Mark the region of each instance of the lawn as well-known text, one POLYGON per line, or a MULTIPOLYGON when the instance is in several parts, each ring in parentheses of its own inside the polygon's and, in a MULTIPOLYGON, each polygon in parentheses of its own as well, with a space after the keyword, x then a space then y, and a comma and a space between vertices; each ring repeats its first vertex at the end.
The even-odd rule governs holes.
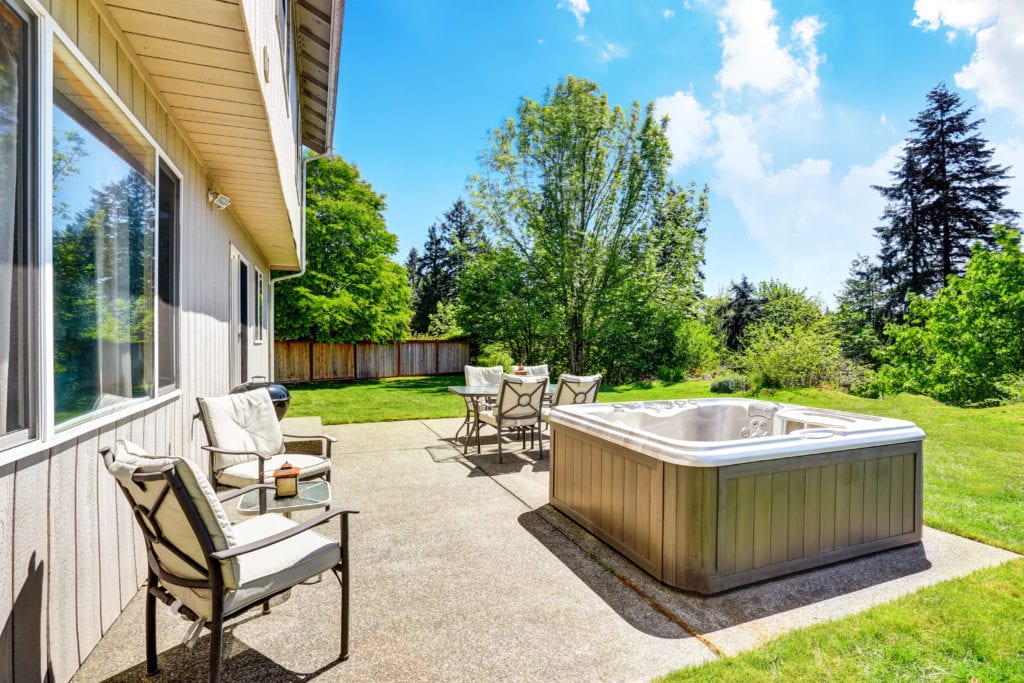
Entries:
MULTIPOLYGON (((676 673, 667 680, 921 680, 1024 680, 1024 559, 932 587, 857 615, 788 634, 752 652, 676 673)), ((927 525, 1024 554, 1024 405, 979 409, 953 408, 919 396, 902 395, 883 399, 864 399, 833 391, 813 389, 762 393, 757 398, 912 420, 926 432, 925 459, 924 521, 927 525)), ((462 384, 462 376, 451 376, 292 386, 292 415, 320 415, 326 424, 463 416, 463 400, 447 392, 448 384, 462 384)), ((706 397, 711 396, 708 382, 650 383, 602 388, 600 402, 706 397)))

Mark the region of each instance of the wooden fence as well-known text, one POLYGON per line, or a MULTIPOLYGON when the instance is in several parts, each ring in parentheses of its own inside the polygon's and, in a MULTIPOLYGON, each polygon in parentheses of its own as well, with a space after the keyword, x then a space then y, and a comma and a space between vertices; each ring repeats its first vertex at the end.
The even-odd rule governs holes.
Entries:
POLYGON ((398 344, 385 345, 373 343, 324 343, 304 341, 275 341, 275 379, 279 382, 298 382, 328 380, 364 379, 409 376, 461 373, 464 365, 469 364, 470 352, 468 343, 456 341, 413 340, 398 344))

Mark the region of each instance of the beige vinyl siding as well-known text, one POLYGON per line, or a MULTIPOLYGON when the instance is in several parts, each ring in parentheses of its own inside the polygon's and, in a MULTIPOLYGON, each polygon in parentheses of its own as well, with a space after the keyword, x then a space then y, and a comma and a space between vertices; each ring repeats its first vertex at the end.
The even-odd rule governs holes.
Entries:
MULTIPOLYGON (((74 437, 58 433, 51 442, 39 445, 39 451, 0 465, 0 681, 43 679, 49 671, 55 681, 68 681, 146 579, 144 545, 127 503, 100 461, 98 452, 119 438, 130 438, 154 452, 182 454, 207 467, 199 447, 205 443, 202 430, 190 430, 196 395, 223 394, 229 389, 229 251, 233 243, 253 266, 269 273, 265 256, 230 210, 214 210, 207 200, 213 160, 201 160, 165 107, 166 98, 151 89, 152 77, 140 71, 138 59, 90 0, 42 0, 57 23, 149 133, 181 175, 180 236, 180 393, 149 402, 115 422, 76 430, 74 437)), ((249 374, 270 374, 269 355, 272 344, 249 345, 249 374)), ((142 639, 124 645, 138 650, 139 659, 144 656, 142 639)), ((229 133, 210 124, 211 136, 229 133)), ((254 163, 267 163, 265 155, 255 154, 254 163)), ((273 5, 267 5, 272 23, 273 5)))

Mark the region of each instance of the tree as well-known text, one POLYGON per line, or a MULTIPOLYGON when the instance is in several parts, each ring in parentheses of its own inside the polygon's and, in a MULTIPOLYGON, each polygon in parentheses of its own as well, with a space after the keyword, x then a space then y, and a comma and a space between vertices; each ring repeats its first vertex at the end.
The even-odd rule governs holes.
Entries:
POLYGON ((1019 396, 1024 380, 1024 262, 1019 232, 998 225, 993 231, 996 249, 989 249, 980 243, 976 245, 963 276, 953 276, 933 300, 913 296, 905 323, 888 325, 887 332, 894 341, 885 354, 885 363, 879 372, 879 380, 884 389, 925 394, 944 402, 960 405, 982 405, 1019 396))
POLYGON ((731 296, 717 308, 716 315, 720 321, 720 328, 726 349, 733 351, 739 350, 744 333, 748 327, 759 320, 763 314, 763 301, 758 295, 753 285, 744 274, 739 283, 730 282, 731 296))
POLYGON ((563 331, 558 339, 564 364, 572 373, 592 370, 599 345, 596 335, 617 301, 607 293, 632 276, 645 240, 639 239, 644 231, 649 230, 665 201, 667 167, 671 156, 665 133, 667 119, 656 120, 652 104, 642 111, 637 102, 628 110, 609 106, 606 96, 594 82, 569 76, 548 92, 542 103, 523 98, 514 117, 490 135, 490 147, 481 154, 482 174, 474 179, 473 197, 484 222, 493 229, 502 246, 512 251, 525 269, 527 281, 539 283, 555 305, 548 326, 563 331))
POLYGON ((431 316, 435 315, 441 305, 449 306, 454 305, 458 290, 458 279, 472 258, 489 247, 481 233, 477 219, 463 199, 459 198, 443 216, 442 220, 430 226, 422 258, 413 249, 407 262, 410 284, 413 289, 413 312, 412 327, 414 331, 421 333, 428 331, 431 316))
POLYGON ((403 340, 408 333, 411 313, 409 308, 410 292, 404 268, 389 258, 397 252, 397 237, 387 230, 383 215, 385 200, 360 176, 357 168, 338 157, 317 160, 309 164, 307 180, 307 272, 301 277, 283 281, 275 287, 275 330, 278 338, 341 342, 369 341, 386 342, 403 340))
POLYGON ((861 363, 875 365, 874 353, 883 346, 884 327, 891 318, 886 308, 888 297, 879 266, 868 256, 858 254, 851 266, 850 273, 837 295, 838 309, 835 315, 836 330, 844 356, 861 363))
POLYGON ((897 168, 890 173, 895 183, 888 186, 874 186, 889 202, 883 217, 886 223, 875 230, 882 242, 881 260, 882 274, 891 290, 890 308, 901 315, 905 310, 905 298, 910 293, 929 296, 943 286, 950 275, 961 273, 975 240, 991 247, 994 239, 991 227, 997 220, 1011 224, 1019 214, 1003 207, 1002 202, 1008 191, 1009 168, 992 162, 994 151, 977 131, 984 119, 971 119, 973 108, 965 108, 961 98, 940 83, 927 94, 928 106, 913 119, 914 127, 897 168))

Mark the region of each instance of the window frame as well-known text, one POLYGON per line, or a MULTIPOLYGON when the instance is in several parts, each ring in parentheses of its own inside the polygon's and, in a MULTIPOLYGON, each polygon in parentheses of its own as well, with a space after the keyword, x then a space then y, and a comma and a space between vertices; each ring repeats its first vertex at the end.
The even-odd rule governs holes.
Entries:
POLYGON ((154 293, 154 334, 155 374, 154 383, 156 396, 162 396, 181 387, 181 311, 182 271, 181 267, 182 203, 182 189, 184 185, 184 176, 178 168, 157 145, 156 186, 156 198, 157 208, 155 212, 156 228, 156 245, 154 275, 156 286, 154 293), (159 284, 161 276, 160 266, 161 256, 159 247, 161 235, 160 231, 159 204, 161 186, 160 181, 160 174, 162 170, 174 178, 177 190, 175 199, 174 252, 172 260, 175 271, 175 277, 173 286, 175 299, 174 304, 176 311, 175 320, 173 365, 174 363, 174 383, 165 385, 161 383, 161 352, 160 305, 159 284))
POLYGON ((266 309, 265 276, 261 269, 255 265, 250 265, 254 273, 254 284, 252 306, 253 304, 253 345, 261 345, 264 343, 266 329, 266 309))
POLYGON ((19 399, 25 401, 26 427, 0 434, 0 454, 39 439, 40 431, 41 404, 45 401, 40 358, 40 341, 44 338, 42 302, 43 291, 42 256, 44 251, 43 236, 39 231, 41 224, 40 201, 43 176, 41 140, 44 127, 39 115, 43 110, 41 81, 44 22, 31 8, 19 0, 0 0, 4 9, 23 22, 19 75, 18 131, 20 136, 16 163, 25 182, 15 196, 16 207, 14 229, 16 235, 20 229, 25 244, 24 263, 25 272, 19 284, 24 288, 24 300, 20 305, 28 314, 23 337, 19 340, 25 366, 19 374, 27 384, 19 399))

